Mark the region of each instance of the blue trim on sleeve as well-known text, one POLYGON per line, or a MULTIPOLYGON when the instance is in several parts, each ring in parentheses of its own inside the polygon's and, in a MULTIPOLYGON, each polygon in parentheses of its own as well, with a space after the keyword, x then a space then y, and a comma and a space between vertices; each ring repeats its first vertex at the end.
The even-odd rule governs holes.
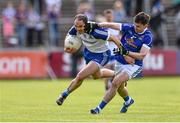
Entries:
POLYGON ((146 34, 144 37, 143 42, 144 40, 144 44, 145 44, 151 48, 152 46, 152 35, 150 34, 146 34))
POLYGON ((109 36, 109 34, 108 30, 107 30, 103 28, 100 28, 96 29, 93 31, 91 33, 92 36, 97 39, 107 40, 109 36))
POLYGON ((124 23, 123 22, 121 31, 124 32, 125 32, 132 28, 134 26, 132 24, 124 23))
POLYGON ((76 31, 75 26, 72 26, 68 32, 68 34, 72 35, 76 35, 77 33, 77 29, 76 31))

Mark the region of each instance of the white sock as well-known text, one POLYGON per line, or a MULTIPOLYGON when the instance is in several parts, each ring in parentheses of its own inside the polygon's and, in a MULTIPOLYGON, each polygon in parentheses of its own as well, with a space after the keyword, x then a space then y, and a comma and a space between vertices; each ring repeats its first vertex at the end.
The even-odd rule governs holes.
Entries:
POLYGON ((98 105, 97 109, 98 108, 100 112, 101 110, 101 109, 98 105))
POLYGON ((132 98, 130 96, 128 100, 129 101, 125 101, 125 105, 128 105, 130 102, 132 98))

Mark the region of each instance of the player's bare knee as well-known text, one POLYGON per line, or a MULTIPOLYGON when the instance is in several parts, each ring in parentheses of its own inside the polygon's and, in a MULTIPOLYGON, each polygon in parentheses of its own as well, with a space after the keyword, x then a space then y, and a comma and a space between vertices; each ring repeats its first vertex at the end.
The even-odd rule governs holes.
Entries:
POLYGON ((94 74, 93 73, 92 78, 95 80, 101 78, 101 74, 102 73, 98 72, 94 74))

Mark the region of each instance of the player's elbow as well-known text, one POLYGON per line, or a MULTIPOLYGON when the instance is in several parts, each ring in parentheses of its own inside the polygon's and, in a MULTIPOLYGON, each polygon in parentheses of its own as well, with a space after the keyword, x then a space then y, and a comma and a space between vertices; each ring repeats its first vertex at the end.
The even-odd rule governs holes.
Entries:
POLYGON ((143 54, 140 54, 139 60, 143 60, 145 58, 146 54, 142 53, 143 54))
POLYGON ((108 39, 109 42, 114 42, 114 38, 111 34, 108 39))

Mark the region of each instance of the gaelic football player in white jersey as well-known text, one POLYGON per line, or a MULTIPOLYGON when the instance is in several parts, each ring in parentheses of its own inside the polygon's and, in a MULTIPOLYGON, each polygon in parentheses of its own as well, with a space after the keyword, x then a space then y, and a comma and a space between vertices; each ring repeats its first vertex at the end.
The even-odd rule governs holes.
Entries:
MULTIPOLYGON (((105 28, 101 28, 95 25, 98 25, 94 23, 89 23, 86 15, 82 14, 78 14, 77 16, 76 14, 74 21, 74 26, 68 31, 69 35, 74 35, 78 37, 82 40, 83 44, 85 47, 83 53, 86 62, 86 66, 83 67, 77 75, 71 82, 67 89, 61 93, 56 102, 58 105, 62 105, 62 104, 69 94, 73 92, 76 89, 82 84, 83 80, 90 76, 91 76, 95 79, 99 78, 110 77, 114 76, 114 71, 113 71, 106 69, 101 69, 104 65, 108 63, 110 56, 110 51, 108 48, 107 41, 111 41, 115 43, 119 49, 121 46, 120 41, 114 36, 110 35, 106 29, 105 28)), ((69 48, 65 48, 65 51, 69 53, 73 53, 73 49, 69 48)))

